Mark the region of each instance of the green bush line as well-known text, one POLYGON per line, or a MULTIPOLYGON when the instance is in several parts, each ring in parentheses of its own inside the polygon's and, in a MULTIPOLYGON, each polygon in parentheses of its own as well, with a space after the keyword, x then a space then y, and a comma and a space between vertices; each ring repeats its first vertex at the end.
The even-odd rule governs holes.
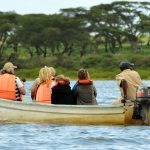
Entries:
MULTIPOLYGON (((97 68, 88 68, 88 69, 91 79, 96 80, 114 80, 116 75, 121 72, 120 71, 118 68, 108 69, 100 67, 99 68, 95 67, 97 68)), ((34 80, 37 76, 38 78, 38 75, 40 68, 35 68, 33 69, 21 69, 16 71, 17 76, 19 76, 21 78, 26 78, 28 80, 34 80)), ((63 68, 56 68, 56 75, 61 74, 63 74, 69 77, 70 77, 71 80, 76 80, 77 78, 77 70, 70 70, 63 68)), ((150 80, 150 69, 148 68, 135 68, 136 72, 137 70, 141 76, 142 79, 146 80, 150 80)))
MULTIPOLYGON (((81 68, 84 68, 88 70, 92 79, 99 80, 111 80, 115 79, 116 74, 117 74, 121 71, 118 67, 119 63, 123 60, 128 60, 133 63, 135 64, 135 70, 137 70, 141 76, 142 79, 150 80, 150 55, 149 46, 145 46, 142 50, 135 52, 130 50, 132 49, 128 48, 124 49, 123 50, 113 54, 111 53, 107 53, 103 52, 96 54, 86 54, 85 56, 81 57, 77 54, 76 54, 69 56, 65 55, 57 56, 49 56, 45 58, 43 57, 36 57, 36 55, 31 59, 27 56, 25 56, 25 54, 23 59, 19 57, 15 59, 11 60, 14 64, 18 66, 18 70, 16 71, 17 75, 21 78, 25 78, 29 80, 32 80, 39 76, 38 75, 40 68, 46 65, 47 66, 52 66, 57 69, 56 70, 57 75, 59 74, 63 74, 70 77, 73 81, 73 79, 77 79, 77 70, 81 68)), ((0 63, 0 67, 2 68, 4 63, 9 60, 5 59, 2 59, 0 63)))

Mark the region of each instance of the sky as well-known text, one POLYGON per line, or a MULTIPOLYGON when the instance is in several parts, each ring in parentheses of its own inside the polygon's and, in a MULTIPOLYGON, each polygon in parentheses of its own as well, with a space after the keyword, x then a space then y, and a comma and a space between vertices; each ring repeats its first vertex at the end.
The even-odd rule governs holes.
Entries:
MULTIPOLYGON (((19 14, 28 14, 32 13, 37 14, 37 13, 50 14, 59 13, 59 10, 63 8, 70 8, 83 7, 87 9, 91 7, 92 6, 101 4, 110 3, 114 1, 115 0, 0 0, 0 11, 3 12, 14 11, 19 14)), ((150 1, 150 0, 135 0, 138 1, 150 1)), ((121 0, 117 0, 115 1, 119 1, 121 0)), ((131 0, 127 0, 129 1, 131 0)))

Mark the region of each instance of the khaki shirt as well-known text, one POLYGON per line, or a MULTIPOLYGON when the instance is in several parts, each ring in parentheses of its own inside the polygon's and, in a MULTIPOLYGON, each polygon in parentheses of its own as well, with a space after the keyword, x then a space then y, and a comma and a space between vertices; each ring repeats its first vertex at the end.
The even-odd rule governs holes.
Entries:
POLYGON ((125 69, 127 70, 122 71, 120 74, 116 75, 116 79, 121 92, 121 96, 124 97, 123 93, 123 89, 120 87, 121 81, 122 79, 126 80, 127 84, 127 99, 135 99, 136 97, 136 91, 139 86, 143 85, 142 81, 141 80, 140 76, 136 71, 129 69, 125 69))

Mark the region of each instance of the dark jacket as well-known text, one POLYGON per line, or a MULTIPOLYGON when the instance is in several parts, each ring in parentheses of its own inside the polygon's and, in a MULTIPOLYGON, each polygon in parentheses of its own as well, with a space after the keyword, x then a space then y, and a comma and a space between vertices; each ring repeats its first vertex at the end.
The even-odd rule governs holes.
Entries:
POLYGON ((65 105, 69 104, 73 105, 77 103, 74 101, 73 94, 71 90, 71 88, 69 84, 62 84, 58 83, 57 85, 52 88, 52 94, 51 101, 52 99, 52 104, 67 104, 65 105))
POLYGON ((77 101, 77 104, 80 105, 97 105, 96 96, 97 95, 95 86, 94 86, 92 81, 90 80, 79 80, 76 84, 74 88, 73 86, 73 91, 74 97, 77 101))

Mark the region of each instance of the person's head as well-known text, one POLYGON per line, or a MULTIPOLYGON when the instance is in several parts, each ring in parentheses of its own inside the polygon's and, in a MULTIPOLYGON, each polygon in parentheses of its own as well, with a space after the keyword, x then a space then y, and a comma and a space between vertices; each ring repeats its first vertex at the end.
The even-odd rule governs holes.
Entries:
POLYGON ((13 63, 9 62, 8 62, 6 63, 5 63, 3 67, 3 71, 5 71, 7 73, 14 74, 14 70, 18 67, 16 66, 14 66, 13 63))
POLYGON ((78 79, 81 80, 89 79, 90 77, 88 71, 85 69, 82 68, 78 70, 78 79))
POLYGON ((121 71, 125 70, 126 69, 131 69, 132 71, 134 64, 128 61, 122 61, 121 63, 120 61, 119 67, 121 71))
POLYGON ((40 83, 47 81, 51 79, 51 74, 49 68, 45 66, 46 67, 41 68, 39 72, 40 83))
POLYGON ((70 82, 70 78, 69 77, 65 77, 65 76, 61 74, 61 75, 56 76, 55 80, 57 81, 55 82, 62 83, 64 82, 64 84, 69 84, 70 82))
POLYGON ((51 76, 54 77, 55 77, 56 73, 55 69, 53 67, 49 67, 50 73, 51 71, 51 76))

